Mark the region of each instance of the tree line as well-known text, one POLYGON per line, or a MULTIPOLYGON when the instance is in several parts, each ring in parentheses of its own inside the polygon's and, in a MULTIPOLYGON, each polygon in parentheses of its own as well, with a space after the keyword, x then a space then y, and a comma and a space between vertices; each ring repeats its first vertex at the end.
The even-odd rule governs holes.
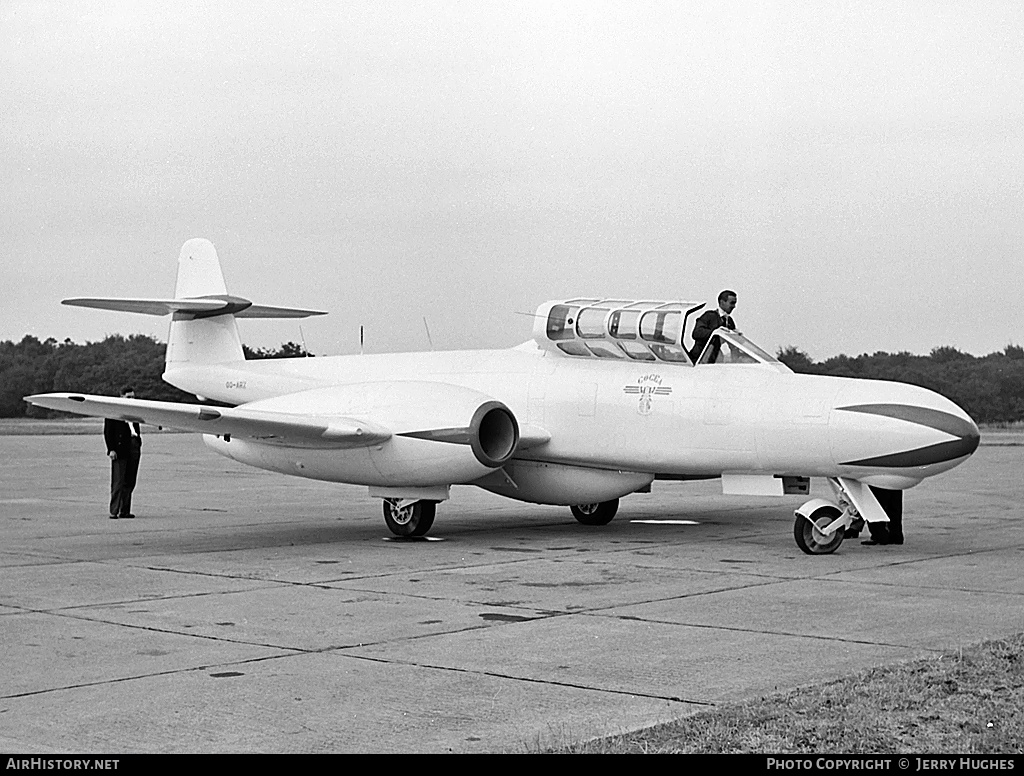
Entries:
POLYGON ((812 374, 897 381, 920 386, 941 394, 959 405, 978 423, 1012 423, 1024 421, 1024 347, 1009 344, 1004 350, 979 357, 945 346, 934 348, 926 357, 903 352, 893 354, 882 352, 851 357, 842 354, 816 363, 794 345, 781 349, 776 356, 796 372, 812 374))
MULTIPOLYGON (((196 398, 162 381, 165 344, 147 335, 109 335, 100 342, 77 344, 66 338, 63 342, 26 335, 19 343, 0 341, 0 417, 44 417, 54 413, 27 405, 22 398, 32 393, 75 392, 116 396, 122 385, 132 384, 141 398, 194 403, 196 398)), ((842 354, 817 363, 794 345, 778 350, 778 358, 799 373, 891 380, 918 385, 938 392, 960 405, 979 423, 1008 423, 1024 421, 1024 348, 1009 344, 1004 350, 979 357, 946 346, 934 348, 928 356, 880 352, 851 357, 842 354)), ((311 355, 300 345, 289 341, 276 349, 255 349, 243 346, 246 359, 302 357, 311 355)))
MULTIPOLYGON (((59 342, 51 338, 42 341, 28 334, 18 343, 0 341, 0 417, 49 417, 60 413, 34 407, 23 401, 23 397, 34 393, 71 392, 116 396, 123 385, 132 385, 141 399, 195 403, 198 399, 162 381, 166 344, 146 335, 109 335, 102 341, 77 345, 69 339, 59 342)), ((276 349, 255 349, 242 345, 246 359, 283 358, 309 355, 301 345, 289 342, 276 349)))

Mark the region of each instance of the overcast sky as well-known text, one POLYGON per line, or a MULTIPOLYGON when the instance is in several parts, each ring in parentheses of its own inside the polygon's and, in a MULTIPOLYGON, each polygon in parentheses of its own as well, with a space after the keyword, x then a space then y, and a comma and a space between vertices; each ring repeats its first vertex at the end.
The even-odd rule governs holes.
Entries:
MULTIPOLYGON (((217 246, 230 291, 261 303, 316 307, 332 314, 300 323, 306 344, 315 354, 356 353, 362 323, 368 352, 427 349, 424 317, 436 348, 506 347, 530 338, 531 314, 544 300, 584 295, 708 301, 726 286, 739 292, 738 328, 767 349, 794 344, 816 358, 881 350, 923 353, 946 344, 981 356, 1024 340, 1024 3, 952 0, 817 2, 481 2, 143 2, 0 0, 0 288, 0 341, 32 335, 86 342, 117 332, 166 336, 167 320, 60 306, 68 296, 171 296, 180 246, 189 237, 207 237, 217 246)), ((300 338, 299 322, 242 321, 243 342, 264 348, 300 338)))

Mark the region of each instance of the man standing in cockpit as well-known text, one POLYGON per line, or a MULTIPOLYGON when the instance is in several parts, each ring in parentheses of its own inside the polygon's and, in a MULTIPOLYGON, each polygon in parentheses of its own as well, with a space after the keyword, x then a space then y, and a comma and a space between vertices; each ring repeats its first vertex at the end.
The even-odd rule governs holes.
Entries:
MULTIPOLYGON (((718 309, 705 312, 697 320, 693 332, 694 345, 690 352, 691 360, 696 363, 712 334, 717 329, 723 327, 734 331, 736 327, 731 315, 737 303, 737 295, 733 290, 722 290, 718 297, 718 309)), ((708 361, 713 364, 717 359, 721 345, 716 341, 712 344, 713 350, 708 361)))

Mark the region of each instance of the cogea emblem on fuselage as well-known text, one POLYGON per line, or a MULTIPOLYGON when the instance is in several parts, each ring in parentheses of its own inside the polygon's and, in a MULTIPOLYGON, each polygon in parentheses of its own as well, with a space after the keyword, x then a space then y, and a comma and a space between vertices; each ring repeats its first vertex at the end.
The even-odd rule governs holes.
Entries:
POLYGON ((625 395, 637 395, 639 399, 637 407, 638 415, 650 415, 654 407, 653 400, 655 396, 672 394, 672 387, 662 385, 663 380, 662 376, 656 373, 652 373, 639 377, 635 385, 628 385, 623 388, 625 395))

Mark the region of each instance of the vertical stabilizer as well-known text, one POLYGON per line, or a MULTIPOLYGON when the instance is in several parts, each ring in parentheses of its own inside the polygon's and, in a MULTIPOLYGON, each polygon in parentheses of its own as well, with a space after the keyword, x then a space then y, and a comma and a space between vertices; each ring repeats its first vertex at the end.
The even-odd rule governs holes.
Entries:
MULTIPOLYGON (((231 312, 215 315, 175 311, 171 319, 166 356, 167 369, 186 364, 210 364, 245 360, 235 318, 231 312)), ((226 286, 217 253, 212 243, 206 239, 196 238, 184 243, 180 253, 175 295, 176 299, 227 297, 226 286)))
POLYGON ((208 240, 200 238, 193 238, 184 243, 180 252, 175 297, 181 299, 227 294, 226 286, 218 257, 214 245, 208 240))

